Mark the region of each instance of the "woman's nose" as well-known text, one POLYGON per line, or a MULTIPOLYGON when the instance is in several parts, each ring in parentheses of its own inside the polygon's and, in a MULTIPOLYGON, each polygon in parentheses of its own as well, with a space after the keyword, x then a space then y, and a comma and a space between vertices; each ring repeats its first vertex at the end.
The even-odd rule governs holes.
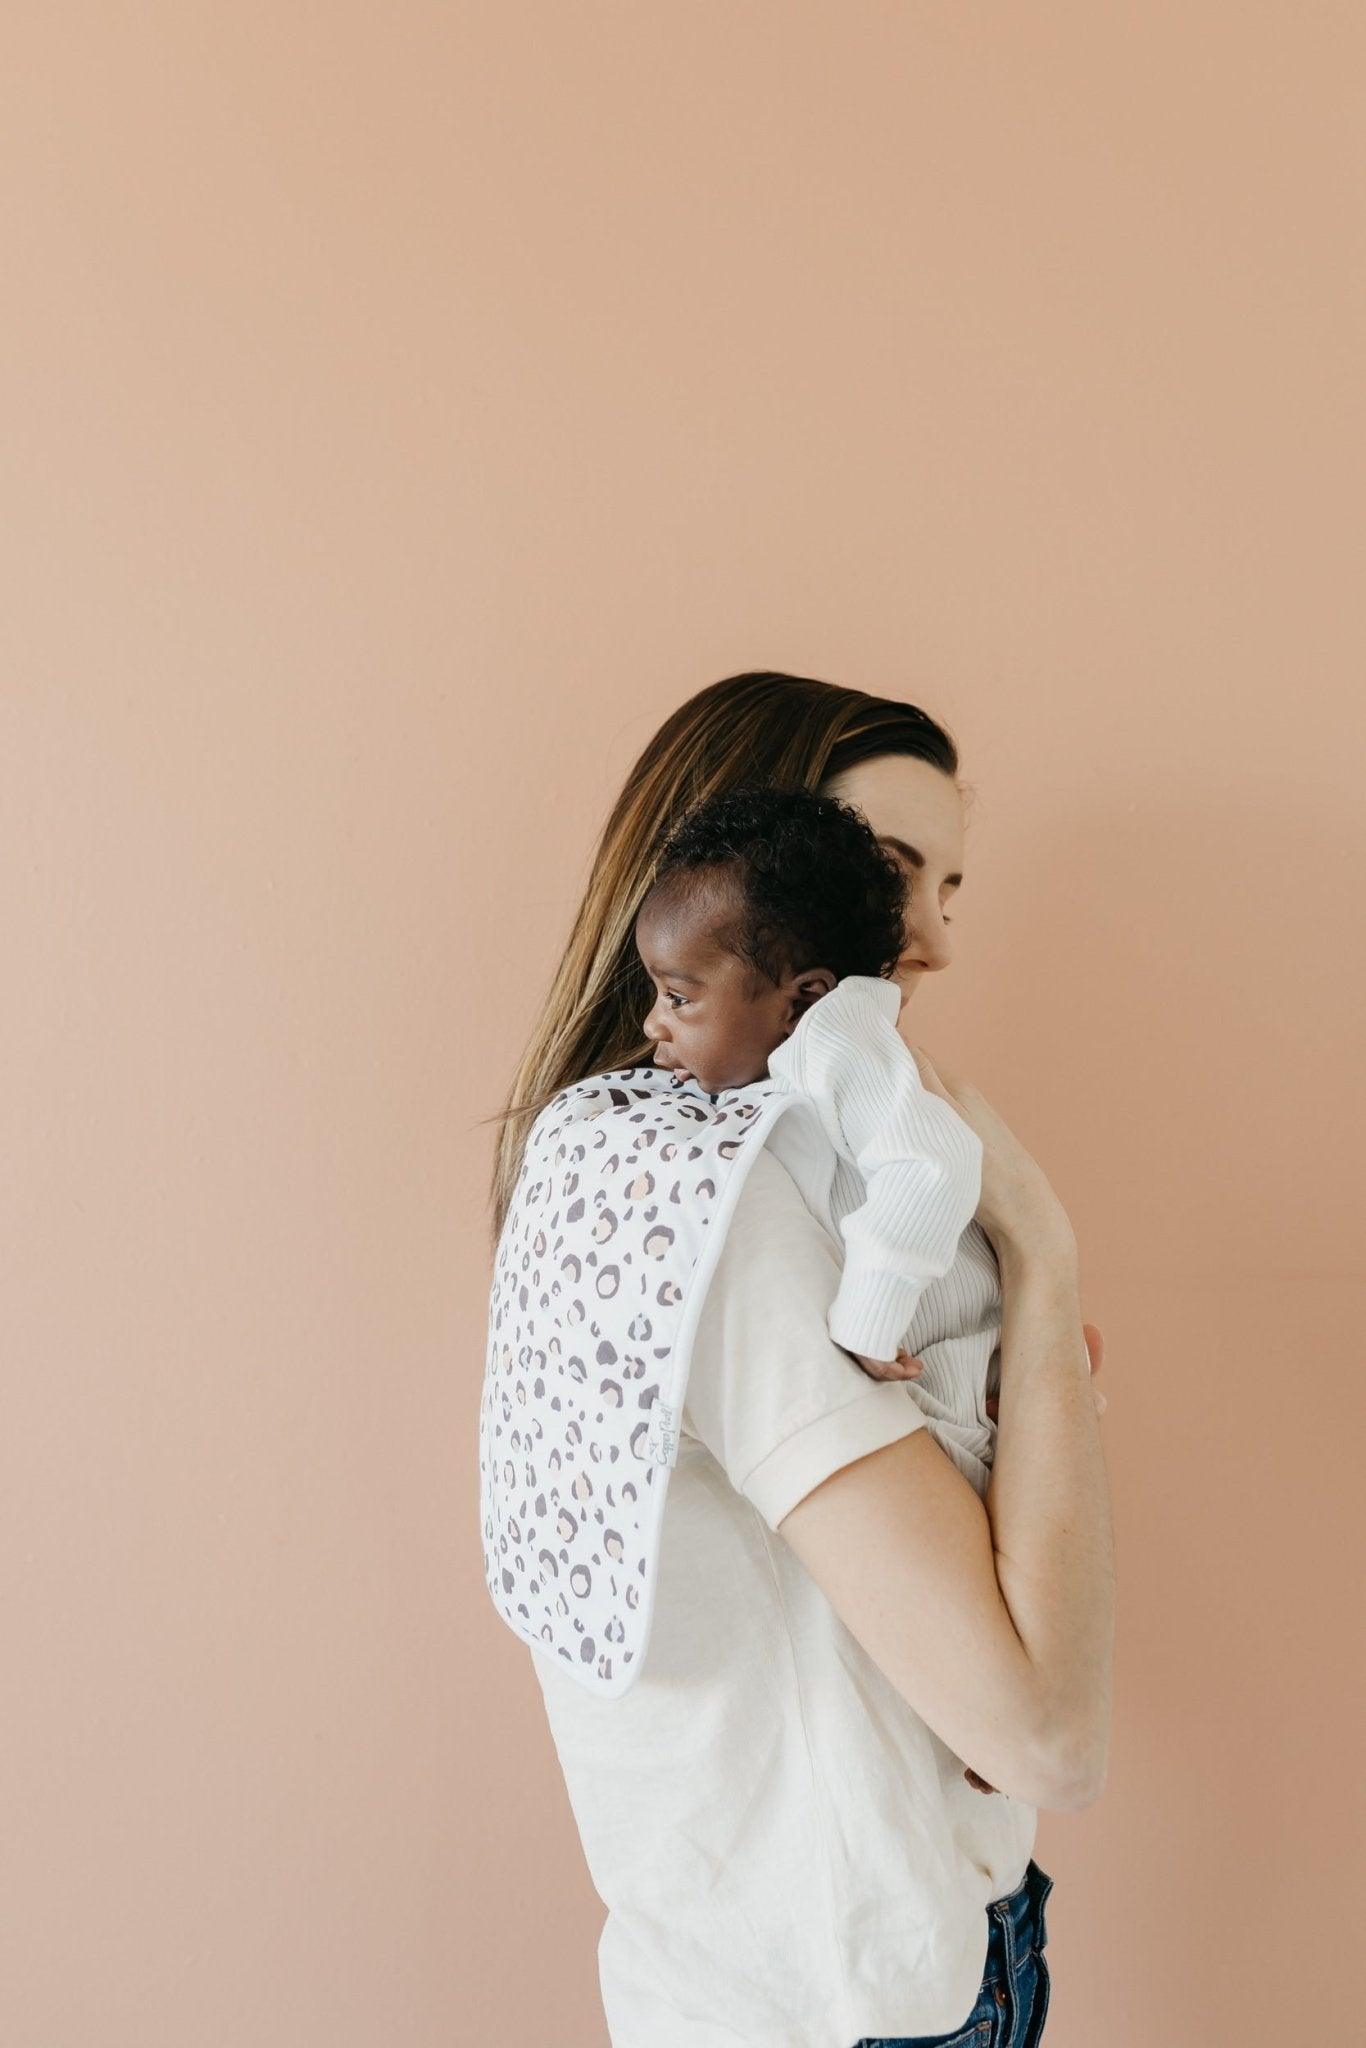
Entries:
POLYGON ((947 966, 952 958, 951 942, 942 918, 913 916, 909 919, 904 957, 930 971, 936 971, 947 966))

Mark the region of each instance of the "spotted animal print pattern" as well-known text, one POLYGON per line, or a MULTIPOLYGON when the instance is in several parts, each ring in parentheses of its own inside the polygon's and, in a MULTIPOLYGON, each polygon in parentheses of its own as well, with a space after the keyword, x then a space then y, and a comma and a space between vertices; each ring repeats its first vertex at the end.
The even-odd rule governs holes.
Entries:
POLYGON ((804 1100, 769 1078, 710 1097, 694 1082, 673 1083, 661 1070, 627 1068, 592 1077, 561 1092, 534 1121, 495 1258, 480 1426, 480 1505, 486 1580, 497 1611, 523 1641, 559 1659, 588 1689, 610 1697, 625 1692, 641 1669, 649 1633, 667 1479, 676 1459, 693 1332, 725 1228, 747 1169, 780 1114, 804 1100))

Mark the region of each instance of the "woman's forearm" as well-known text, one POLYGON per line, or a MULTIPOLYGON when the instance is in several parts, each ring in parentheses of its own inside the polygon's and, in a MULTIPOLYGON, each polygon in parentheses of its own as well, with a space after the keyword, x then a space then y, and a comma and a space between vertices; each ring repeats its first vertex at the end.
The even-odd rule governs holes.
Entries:
POLYGON ((1039 1679, 1049 1741, 1062 1744, 1081 1804, 1098 1795, 1105 1778, 1111 1719, 1115 1592, 1114 1545, 1110 1501, 1081 1317, 1077 1259, 1070 1244, 1044 1253, 997 1243, 1003 1294, 1000 1388, 994 1461, 985 1497, 1002 1595, 1039 1679))

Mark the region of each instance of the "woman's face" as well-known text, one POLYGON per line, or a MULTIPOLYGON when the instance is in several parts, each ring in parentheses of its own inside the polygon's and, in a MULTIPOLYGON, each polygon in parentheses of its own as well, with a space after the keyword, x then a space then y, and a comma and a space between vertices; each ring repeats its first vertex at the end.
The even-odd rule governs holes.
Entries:
POLYGON ((962 878, 964 825, 962 797, 953 779, 931 764, 909 756, 885 755, 871 759, 828 780, 824 791, 858 807, 907 877, 906 924, 903 954, 893 974, 901 989, 903 1012, 924 974, 947 968, 952 958, 947 915, 962 878))

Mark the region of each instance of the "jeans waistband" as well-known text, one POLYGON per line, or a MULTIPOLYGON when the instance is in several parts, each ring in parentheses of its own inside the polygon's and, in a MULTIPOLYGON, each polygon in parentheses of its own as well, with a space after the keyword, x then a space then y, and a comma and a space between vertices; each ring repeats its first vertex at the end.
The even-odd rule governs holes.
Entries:
POLYGON ((1045 1904, 1055 1882, 1031 1857, 1022 1881, 1015 1891, 988 1904, 989 1941, 985 1981, 1003 1978, 1017 1967, 1019 1960, 1031 1950, 1043 1948, 1047 1942, 1045 1904))

